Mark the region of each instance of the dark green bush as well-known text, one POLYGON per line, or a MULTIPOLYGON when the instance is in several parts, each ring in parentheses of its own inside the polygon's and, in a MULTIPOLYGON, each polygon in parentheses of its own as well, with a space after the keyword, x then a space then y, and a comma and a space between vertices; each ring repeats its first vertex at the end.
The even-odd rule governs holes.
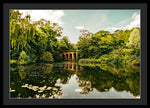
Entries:
POLYGON ((53 56, 55 62, 59 62, 63 60, 59 53, 54 53, 53 56))
POLYGON ((45 63, 49 63, 54 61, 53 58, 52 54, 49 52, 44 52, 44 54, 40 57, 40 61, 45 63))

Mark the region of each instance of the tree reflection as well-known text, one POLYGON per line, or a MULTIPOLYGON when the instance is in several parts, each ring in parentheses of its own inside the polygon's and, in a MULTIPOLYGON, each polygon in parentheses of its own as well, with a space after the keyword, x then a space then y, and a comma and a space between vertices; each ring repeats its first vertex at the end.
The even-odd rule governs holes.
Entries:
MULTIPOLYGON (((79 71, 78 70, 77 76, 78 74, 78 82, 80 87, 83 88, 82 91, 84 93, 92 92, 94 88, 101 92, 106 92, 113 87, 118 91, 128 91, 134 95, 134 96, 138 96, 140 93, 140 77, 139 70, 138 68, 134 68, 132 71, 130 67, 130 70, 126 71, 128 69, 124 68, 118 68, 118 72, 116 71, 117 69, 109 69, 112 67, 106 67, 108 68, 104 70, 103 71, 100 67, 96 66, 95 67, 83 66, 83 70, 79 71), (90 82, 91 86, 92 89, 85 89, 86 87, 90 87, 84 82, 90 82)), ((104 67, 102 68, 104 69, 104 67)))
POLYGON ((91 86, 91 82, 89 81, 80 80, 78 81, 80 89, 82 89, 80 93, 81 94, 87 94, 92 91, 93 91, 93 88, 91 86))
POLYGON ((44 64, 42 68, 43 73, 45 73, 46 74, 51 72, 53 68, 53 64, 44 64))
MULTIPOLYGON (((88 84, 90 84, 91 88, 92 89, 88 89, 88 93, 89 92, 93 91, 93 88, 98 89, 96 90, 103 92, 108 90, 106 89, 110 89, 112 86, 112 74, 111 74, 107 72, 105 72, 99 69, 101 68, 98 67, 90 67, 84 66, 82 71, 77 72, 81 74, 78 74, 79 79, 78 77, 78 79, 79 85, 82 89, 84 85, 87 84, 86 86, 89 87, 88 84), (90 82, 88 83, 83 84, 83 81, 90 82)), ((81 90, 84 91, 84 90, 85 89, 81 90)), ((87 90, 86 91, 87 93, 87 90)))
POLYGON ((72 75, 77 75, 77 79, 80 90, 81 88, 80 94, 87 94, 95 89, 101 92, 105 92, 109 91, 112 87, 116 90, 119 91, 127 91, 131 93, 135 96, 141 95, 140 94, 140 75, 139 70, 138 68, 130 69, 125 68, 121 67, 118 68, 106 66, 102 67, 98 66, 82 66, 82 67, 77 64, 72 65, 72 64, 65 65, 62 63, 58 63, 60 64, 39 64, 14 67, 17 68, 10 72, 10 88, 16 92, 10 92, 10 97, 13 98, 61 98, 62 94, 62 90, 61 86, 58 85, 61 84, 68 84, 69 81, 72 75), (70 66, 70 68, 64 69, 64 66, 70 66), (71 67, 74 66, 76 67, 71 67))

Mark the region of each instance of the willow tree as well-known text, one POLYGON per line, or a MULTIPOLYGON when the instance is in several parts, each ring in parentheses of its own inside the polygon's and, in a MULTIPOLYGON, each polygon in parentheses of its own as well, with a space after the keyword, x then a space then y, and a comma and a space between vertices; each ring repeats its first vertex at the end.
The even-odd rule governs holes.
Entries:
POLYGON ((30 18, 30 16, 29 15, 23 18, 21 16, 22 14, 17 11, 11 10, 10 13, 10 49, 12 53, 12 59, 19 55, 20 52, 24 50, 26 52, 29 54, 31 51, 35 51, 33 50, 31 50, 31 48, 29 44, 29 42, 33 40, 34 38, 36 28, 36 24, 35 23, 31 23, 30 18))
POLYGON ((42 54, 47 51, 52 53, 54 55, 58 48, 57 41, 58 43, 57 37, 60 37, 62 33, 62 27, 61 27, 56 23, 51 23, 50 21, 43 19, 42 19, 38 21, 34 21, 30 20, 30 15, 26 15, 24 18, 22 15, 18 10, 11 10, 10 13, 10 47, 11 59, 13 59, 17 60, 19 56, 21 51, 26 51, 24 52, 28 54, 32 60, 30 61, 36 61, 36 59, 39 59, 42 54))

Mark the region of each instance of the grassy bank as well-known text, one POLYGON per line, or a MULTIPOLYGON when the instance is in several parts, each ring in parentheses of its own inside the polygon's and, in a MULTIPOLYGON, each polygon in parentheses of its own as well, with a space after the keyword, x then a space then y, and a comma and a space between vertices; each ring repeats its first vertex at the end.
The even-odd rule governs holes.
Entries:
POLYGON ((140 65, 140 61, 139 57, 137 57, 133 55, 120 56, 115 54, 106 54, 102 56, 98 59, 80 59, 79 61, 79 65, 84 66, 96 67, 97 66, 101 68, 103 70, 110 72, 114 74, 121 75, 119 76, 124 75, 130 75, 128 74, 133 73, 140 72, 139 65, 140 65))
POLYGON ((137 55, 123 54, 120 55, 116 54, 106 54, 102 55, 99 59, 80 59, 79 62, 81 64, 99 65, 99 64, 103 65, 114 66, 126 66, 135 67, 140 65, 140 57, 135 56, 137 55))

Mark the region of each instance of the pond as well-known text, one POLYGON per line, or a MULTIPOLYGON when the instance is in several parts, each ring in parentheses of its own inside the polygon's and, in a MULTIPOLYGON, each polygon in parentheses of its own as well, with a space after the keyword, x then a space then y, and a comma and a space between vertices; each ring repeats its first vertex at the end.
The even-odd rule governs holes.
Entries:
POLYGON ((23 66, 11 66, 10 69, 11 69, 10 74, 10 98, 14 98, 23 99, 25 98, 30 99, 32 98, 37 99, 51 99, 55 98, 60 99, 129 99, 140 98, 140 73, 139 68, 126 68, 114 68, 112 69, 108 68, 103 68, 99 66, 82 66, 75 62, 59 62, 61 63, 45 64, 35 64, 23 66))

